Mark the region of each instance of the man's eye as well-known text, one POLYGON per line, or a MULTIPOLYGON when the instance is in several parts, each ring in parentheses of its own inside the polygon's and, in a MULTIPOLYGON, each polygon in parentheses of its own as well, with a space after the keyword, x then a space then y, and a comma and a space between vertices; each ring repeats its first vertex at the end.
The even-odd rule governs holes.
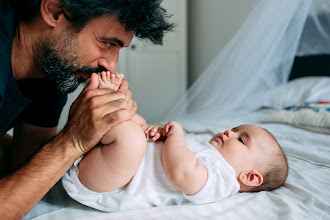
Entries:
POLYGON ((243 138, 238 138, 239 142, 240 141, 243 145, 244 143, 242 139, 243 138))
POLYGON ((115 46, 115 44, 110 42, 106 42, 106 45, 109 49, 111 46, 115 46))

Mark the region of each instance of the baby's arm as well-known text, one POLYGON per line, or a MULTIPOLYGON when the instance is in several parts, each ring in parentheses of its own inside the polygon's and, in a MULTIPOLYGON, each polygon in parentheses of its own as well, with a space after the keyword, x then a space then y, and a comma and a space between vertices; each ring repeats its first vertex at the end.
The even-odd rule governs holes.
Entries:
POLYGON ((198 163, 194 154, 190 150, 187 145, 181 125, 175 122, 169 122, 164 126, 163 133, 164 136, 167 136, 164 146, 162 154, 163 165, 166 176, 171 183, 174 187, 188 195, 192 195, 200 191, 204 185, 207 179, 207 169, 202 165, 198 163))

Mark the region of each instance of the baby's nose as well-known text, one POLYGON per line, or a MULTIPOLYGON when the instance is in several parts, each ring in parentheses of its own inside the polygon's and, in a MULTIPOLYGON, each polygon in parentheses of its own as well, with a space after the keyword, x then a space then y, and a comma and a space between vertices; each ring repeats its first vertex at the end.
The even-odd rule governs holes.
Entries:
POLYGON ((229 130, 227 130, 223 133, 229 138, 232 138, 233 136, 233 131, 229 130))

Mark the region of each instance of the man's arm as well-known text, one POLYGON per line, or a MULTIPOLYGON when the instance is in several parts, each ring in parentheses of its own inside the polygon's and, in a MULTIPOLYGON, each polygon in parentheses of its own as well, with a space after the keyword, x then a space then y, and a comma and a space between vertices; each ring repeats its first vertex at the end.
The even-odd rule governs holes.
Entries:
POLYGON ((1 218, 6 219, 19 219, 25 216, 51 188, 65 173, 73 163, 81 154, 79 151, 74 150, 74 144, 64 138, 63 134, 60 134, 52 141, 47 144, 36 154, 33 157, 29 162, 14 173, 0 180, 0 201, 2 205, 0 207, 1 218))
POLYGON ((163 131, 167 138, 164 145, 162 156, 163 163, 164 169, 166 176, 173 186, 185 194, 192 195, 196 193, 201 190, 205 183, 207 179, 207 169, 202 165, 198 163, 194 154, 190 151, 184 138, 182 127, 178 123, 174 122, 168 122, 164 127, 163 131))
POLYGON ((56 135, 57 131, 57 127, 48 128, 40 127, 22 122, 15 126, 14 131, 13 139, 10 147, 12 154, 12 159, 11 166, 12 170, 16 169, 26 162, 33 154, 39 150, 41 146, 50 140, 56 135))

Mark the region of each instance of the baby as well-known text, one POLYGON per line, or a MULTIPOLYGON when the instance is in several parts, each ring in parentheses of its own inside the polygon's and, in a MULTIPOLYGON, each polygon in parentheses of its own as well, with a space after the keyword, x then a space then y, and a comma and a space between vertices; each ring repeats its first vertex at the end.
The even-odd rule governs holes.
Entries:
MULTIPOLYGON (((209 142, 200 143, 190 138, 185 139, 181 125, 175 122, 169 122, 164 126, 155 125, 147 128, 145 120, 140 116, 136 114, 132 119, 114 126, 101 140, 102 146, 96 147, 86 155, 78 159, 62 179, 64 188, 72 198, 85 205, 104 211, 112 212, 116 211, 170 205, 177 205, 189 203, 201 204, 215 202, 240 192, 251 192, 275 189, 282 185, 288 175, 288 167, 286 158, 276 139, 266 130, 254 125, 242 125, 215 135, 209 142), (146 135, 150 138, 147 144, 146 135)), ((99 76, 99 88, 111 88, 117 91, 123 78, 122 74, 112 74, 103 71, 99 76)))

